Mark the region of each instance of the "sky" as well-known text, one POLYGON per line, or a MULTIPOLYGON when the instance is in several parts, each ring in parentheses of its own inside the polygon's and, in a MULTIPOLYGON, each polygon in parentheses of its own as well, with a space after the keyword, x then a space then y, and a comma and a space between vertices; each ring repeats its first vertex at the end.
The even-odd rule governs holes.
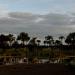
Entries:
POLYGON ((71 32, 75 32, 75 0, 0 0, 0 33, 17 33, 15 34, 22 32, 26 32, 33 36, 33 35, 38 37, 42 37, 41 38, 45 36, 46 35, 51 35, 55 37, 58 37, 62 35, 66 36, 67 34, 71 32))

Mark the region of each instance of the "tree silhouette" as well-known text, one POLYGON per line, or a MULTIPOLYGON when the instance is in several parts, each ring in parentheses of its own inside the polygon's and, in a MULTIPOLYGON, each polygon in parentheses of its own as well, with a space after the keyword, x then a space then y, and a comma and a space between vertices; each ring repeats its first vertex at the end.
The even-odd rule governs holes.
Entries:
POLYGON ((32 59, 37 56, 37 52, 36 54, 37 50, 37 47, 36 49, 37 45, 36 40, 37 37, 33 37, 29 42, 29 48, 28 46, 29 50, 29 59, 32 59))
POLYGON ((29 42, 29 44, 34 46, 37 45, 36 41, 37 37, 32 38, 29 42))
POLYGON ((61 41, 59 40, 55 40, 55 44, 56 46, 60 46, 61 45, 61 41))
POLYGON ((27 34, 29 33, 22 32, 18 35, 17 40, 21 40, 23 45, 27 45, 24 43, 27 43, 30 39, 29 35, 27 34))
POLYGON ((50 61, 51 57, 55 56, 53 54, 53 49, 52 45, 54 44, 53 36, 47 35, 49 36, 45 36, 45 40, 50 47, 49 52, 49 59, 50 61))
POLYGON ((45 47, 47 43, 47 41, 46 40, 43 41, 44 45, 45 47))
POLYGON ((0 46, 3 47, 7 46, 8 44, 7 45, 8 37, 6 35, 2 34, 0 36, 0 46))
POLYGON ((74 56, 75 52, 74 50, 75 42, 75 32, 71 33, 66 37, 65 43, 66 42, 70 47, 70 44, 72 48, 71 48, 74 56))
POLYGON ((12 42, 15 41, 15 36, 14 38, 13 34, 8 34, 10 35, 7 35, 9 43, 10 48, 12 46, 12 42))
POLYGON ((65 42, 69 45, 75 45, 75 32, 71 33, 66 37, 66 38, 65 42))
POLYGON ((62 45, 63 43, 64 36, 60 36, 59 39, 61 42, 62 45))
POLYGON ((19 47, 19 44, 16 40, 12 45, 12 47, 16 48, 15 49, 19 47))
POLYGON ((37 40, 38 46, 40 45, 41 41, 42 40, 37 40))
POLYGON ((49 43, 49 46, 53 44, 53 37, 49 35, 47 36, 45 36, 45 40, 47 43, 48 45, 49 43))

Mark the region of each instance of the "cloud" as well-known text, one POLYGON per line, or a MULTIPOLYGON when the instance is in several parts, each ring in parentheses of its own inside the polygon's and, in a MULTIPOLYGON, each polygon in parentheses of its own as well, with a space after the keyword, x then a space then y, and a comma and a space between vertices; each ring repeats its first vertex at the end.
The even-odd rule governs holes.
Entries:
POLYGON ((51 13, 43 16, 44 20, 39 23, 43 24, 51 26, 49 25, 53 26, 54 25, 60 25, 58 26, 63 25, 68 25, 71 18, 67 15, 65 14, 61 14, 53 13, 55 14, 51 13))
POLYGON ((9 13, 8 6, 9 5, 4 4, 0 4, 0 18, 4 17, 8 17, 8 11, 9 13))
POLYGON ((9 12, 9 17, 12 19, 14 19, 20 22, 28 24, 30 23, 32 24, 30 25, 35 24, 35 27, 37 25, 50 26, 60 26, 69 25, 73 25, 75 20, 75 18, 72 16, 70 16, 66 14, 61 14, 57 13, 59 14, 55 13, 51 13, 44 15, 36 15, 31 13, 17 12, 11 12, 10 14, 9 12))
POLYGON ((70 33, 68 32, 72 32, 75 31, 74 27, 75 29, 75 15, 70 13, 71 14, 63 14, 55 13, 51 13, 44 15, 35 14, 23 12, 8 12, 7 15, 9 15, 5 17, 1 17, 0 20, 0 32, 11 32, 15 33, 24 31, 29 33, 33 35, 34 34, 36 34, 36 36, 40 36, 40 37, 44 36, 48 34, 55 36, 59 35, 63 35, 64 33, 64 35, 70 33))
POLYGON ((26 23, 32 22, 38 18, 38 16, 34 15, 31 13, 19 12, 13 12, 9 13, 9 15, 10 17, 15 19, 18 20, 24 21, 26 23))
POLYGON ((6 1, 4 0, 3 3, 4 4, 0 3, 0 32, 6 32, 19 33, 23 31, 27 32, 31 35, 33 36, 33 35, 37 36, 44 37, 44 36, 49 34, 54 36, 57 37, 61 35, 65 35, 65 36, 70 32, 74 32, 75 30, 75 13, 72 12, 74 12, 75 2, 74 0, 68 0, 70 1, 66 0, 67 1, 63 0, 6 0, 6 1), (16 11, 18 12, 15 12, 16 11))

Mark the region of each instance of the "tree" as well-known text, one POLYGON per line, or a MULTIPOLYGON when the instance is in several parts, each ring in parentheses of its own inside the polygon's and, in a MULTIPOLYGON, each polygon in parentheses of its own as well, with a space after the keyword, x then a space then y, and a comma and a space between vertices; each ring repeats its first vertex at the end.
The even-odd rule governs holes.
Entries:
POLYGON ((53 53, 53 49, 52 45, 54 44, 53 36, 47 35, 49 36, 45 36, 45 40, 48 45, 51 46, 49 52, 49 61, 53 55, 54 56, 52 53, 53 53))
POLYGON ((9 42, 9 46, 12 46, 12 42, 15 41, 15 36, 14 38, 13 34, 11 34, 7 35, 8 38, 7 39, 9 42))
POLYGON ((18 35, 17 40, 21 40, 23 45, 25 44, 26 46, 25 42, 26 44, 30 39, 29 35, 27 34, 29 33, 22 32, 18 35))
POLYGON ((0 36, 0 46, 3 47, 7 46, 8 44, 7 45, 8 37, 6 35, 2 34, 0 36))
POLYGON ((37 37, 32 38, 29 42, 29 44, 34 46, 37 45, 36 42, 37 37))
POLYGON ((71 48, 74 56, 74 52, 75 40, 75 32, 71 33, 67 36, 67 37, 65 41, 70 47, 70 44, 72 48, 71 48))
POLYGON ((16 40, 12 45, 12 47, 14 47, 16 51, 16 48, 20 47, 19 46, 19 44, 16 40))
POLYGON ((59 39, 61 42, 62 45, 63 43, 64 36, 60 36, 59 39))
POLYGON ((36 54, 37 51, 36 46, 37 48, 36 38, 38 37, 36 37, 32 38, 29 42, 29 48, 28 46, 29 50, 29 59, 32 59, 36 56, 37 52, 36 54))
POLYGON ((75 45, 75 32, 71 33, 67 36, 67 37, 65 41, 68 45, 75 45))
POLYGON ((47 41, 44 40, 43 42, 45 47, 46 43, 47 45, 47 41))
POLYGON ((53 44, 53 37, 49 35, 47 36, 45 36, 45 40, 49 45, 49 46, 53 44))
POLYGON ((55 44, 56 48, 58 48, 60 52, 60 47, 62 43, 61 42, 60 40, 55 40, 55 44))
POLYGON ((57 46, 61 45, 61 41, 59 40, 55 40, 55 45, 57 46))
POLYGON ((38 46, 40 45, 41 41, 42 40, 37 40, 38 46))
MULTIPOLYGON (((27 34, 29 33, 22 32, 18 35, 17 40, 21 40, 21 42, 22 46, 20 47, 24 47, 24 45, 27 45, 27 43, 30 39, 29 35, 27 34)), ((28 48, 26 47, 26 57, 28 57, 28 48)), ((25 48, 24 48, 24 49, 25 49, 25 48)))

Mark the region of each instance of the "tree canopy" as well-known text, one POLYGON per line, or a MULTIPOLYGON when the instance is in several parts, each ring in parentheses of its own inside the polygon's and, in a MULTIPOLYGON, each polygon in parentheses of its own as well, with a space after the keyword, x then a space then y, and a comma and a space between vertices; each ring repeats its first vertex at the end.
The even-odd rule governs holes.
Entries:
POLYGON ((75 45, 75 32, 71 33, 66 37, 66 38, 65 42, 70 45, 75 45))

